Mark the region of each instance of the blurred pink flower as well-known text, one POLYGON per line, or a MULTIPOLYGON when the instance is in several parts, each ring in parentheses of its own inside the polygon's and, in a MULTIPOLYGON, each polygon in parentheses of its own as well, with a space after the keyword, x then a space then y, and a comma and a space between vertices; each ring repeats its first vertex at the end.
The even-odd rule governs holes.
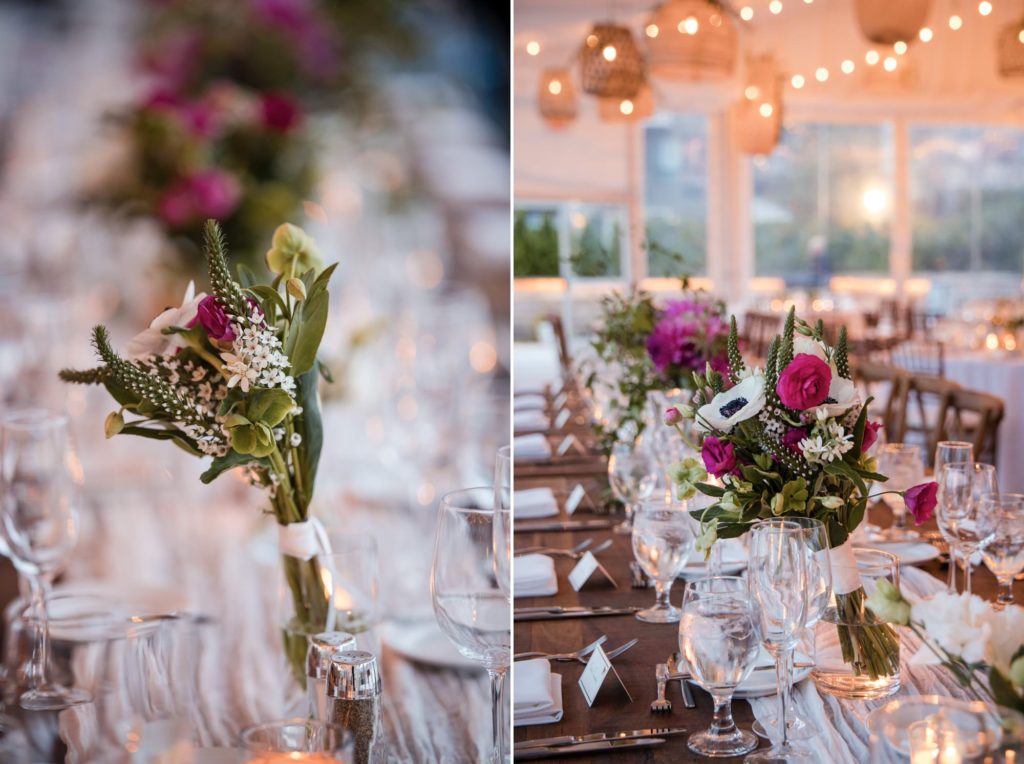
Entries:
POLYGON ((160 218, 172 226, 182 226, 206 218, 223 219, 235 211, 241 196, 241 188, 237 179, 229 173, 216 169, 207 169, 191 175, 181 180, 168 189, 158 203, 157 211, 160 218))
POLYGON ((281 93, 266 93, 261 96, 259 112, 260 119, 263 126, 269 129, 281 132, 287 132, 301 125, 303 115, 297 102, 288 95, 281 93))

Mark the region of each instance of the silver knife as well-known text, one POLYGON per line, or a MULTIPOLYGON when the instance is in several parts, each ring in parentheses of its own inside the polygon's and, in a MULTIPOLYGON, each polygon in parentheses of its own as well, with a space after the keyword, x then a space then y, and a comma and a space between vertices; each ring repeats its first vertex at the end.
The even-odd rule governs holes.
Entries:
POLYGON ((574 531, 597 530, 612 528, 613 520, 570 520, 568 521, 558 521, 527 523, 514 522, 514 532, 574 531))
POLYGON ((540 747, 554 747, 594 742, 603 742, 617 740, 628 740, 645 738, 664 737, 686 734, 691 730, 687 728, 651 728, 631 731, 593 733, 582 735, 571 735, 526 741, 515 744, 516 751, 540 747))
POLYGON ((592 753, 612 753, 619 750, 629 750, 657 746, 667 742, 662 738, 641 738, 637 739, 604 741, 584 743, 571 745, 553 746, 515 750, 514 761, 521 761, 541 759, 553 757, 577 755, 592 753))
POLYGON ((590 617, 621 615, 633 615, 643 608, 635 607, 627 607, 619 608, 603 607, 591 609, 569 609, 564 611, 554 610, 545 610, 514 614, 514 621, 528 621, 590 617))

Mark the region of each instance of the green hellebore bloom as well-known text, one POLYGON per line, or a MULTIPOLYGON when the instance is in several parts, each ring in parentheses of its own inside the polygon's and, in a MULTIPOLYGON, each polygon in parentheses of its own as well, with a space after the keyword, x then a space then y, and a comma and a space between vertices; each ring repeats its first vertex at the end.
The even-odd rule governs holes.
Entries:
POLYGON ((1009 677, 1012 683, 1018 687, 1024 687, 1024 656, 1022 656, 1013 661, 1010 666, 1009 673, 1009 677))
POLYGON ((301 274, 311 269, 318 273, 323 269, 324 263, 314 239, 299 227, 289 223, 285 223, 278 226, 273 235, 271 248, 266 255, 266 261, 269 269, 276 274, 288 273, 301 274))
POLYGON ((693 497, 697 492, 696 484, 707 479, 707 471, 699 460, 691 457, 669 467, 669 477, 677 487, 677 497, 681 500, 687 500, 693 497))
POLYGON ((828 509, 840 509, 845 503, 842 498, 834 496, 817 496, 816 499, 822 506, 828 509))
POLYGON ((719 500, 717 504, 718 508, 727 512, 734 513, 738 516, 742 513, 742 507, 738 500, 737 494, 732 491, 726 491, 724 495, 719 500))
POLYGON ((110 439, 121 432, 125 425, 124 419, 121 411, 113 411, 106 417, 104 425, 104 432, 106 439, 110 439))
POLYGON ((772 514, 778 516, 788 512, 796 513, 805 511, 808 496, 807 484, 805 478, 798 478, 785 484, 780 492, 775 495, 771 502, 772 514))
POLYGON ((226 424, 230 431, 232 448, 238 453, 251 455, 258 458, 266 456, 273 452, 276 446, 276 442, 272 428, 267 424, 260 422, 251 422, 241 415, 236 414, 231 416, 226 424))
MULTIPOLYGON (((865 600, 865 606, 872 611, 879 620, 898 625, 908 625, 911 615, 911 605, 904 598, 900 590, 889 581, 881 577, 876 583, 876 590, 865 600)), ((1014 670, 1011 665, 1011 675, 1014 670)))
POLYGON ((713 518, 710 522, 702 526, 701 532, 698 536, 695 543, 696 550, 703 553, 705 560, 710 556, 711 549, 718 537, 717 532, 718 520, 713 518))

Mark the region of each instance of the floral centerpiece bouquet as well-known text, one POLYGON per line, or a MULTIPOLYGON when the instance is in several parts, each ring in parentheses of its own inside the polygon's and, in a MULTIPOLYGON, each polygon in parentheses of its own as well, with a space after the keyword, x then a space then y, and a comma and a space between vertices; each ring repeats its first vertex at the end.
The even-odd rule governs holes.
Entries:
POLYGON ((593 392, 600 384, 608 388, 610 402, 604 423, 595 425, 604 450, 608 454, 625 426, 635 435, 641 435, 646 426, 645 407, 651 392, 693 388, 693 372, 703 371, 707 364, 720 371, 727 369, 726 344, 729 328, 725 320, 725 304, 702 291, 689 289, 688 280, 683 278, 684 297, 659 307, 650 294, 642 290, 635 290, 628 294, 613 294, 602 299, 602 315, 592 346, 604 369, 592 371, 585 380, 585 386, 593 392))
MULTIPOLYGON (((861 621, 865 592, 857 575, 849 535, 862 521, 870 498, 868 484, 886 482, 868 452, 881 425, 868 420, 867 401, 861 402, 851 377, 845 328, 833 348, 824 341, 821 321, 812 328, 789 311, 782 334, 771 341, 763 369, 747 367, 740 353, 735 317, 728 338, 728 368, 723 374, 710 366, 694 376, 696 391, 693 405, 669 408, 664 419, 686 438, 680 422, 693 419, 701 443, 690 444, 702 457, 685 459, 673 468, 672 477, 682 498, 690 498, 700 492, 715 499, 708 507, 692 512, 702 525, 698 546, 707 553, 716 539, 742 536, 759 519, 791 515, 812 517, 823 522, 829 536, 840 643, 844 660, 858 674, 875 678, 892 675, 898 670, 898 641, 890 626, 880 622, 851 627, 842 625, 861 621), (717 485, 707 482, 709 473, 719 480, 717 485)), ((928 482, 900 493, 919 524, 932 515, 936 502, 937 484, 928 482)))
POLYGON ((127 345, 127 358, 112 348, 106 327, 97 325, 92 336, 101 365, 89 370, 63 370, 59 376, 66 382, 104 385, 119 406, 104 423, 107 437, 122 434, 169 441, 194 455, 213 459, 201 478, 206 484, 231 468, 243 469, 250 482, 263 490, 278 524, 285 576, 292 595, 295 615, 285 630, 285 650, 298 679, 302 680, 307 633, 324 630, 330 610, 317 557, 329 552, 325 531, 309 514, 323 438, 318 389, 319 376, 330 377, 316 357, 328 318, 328 282, 336 265, 325 267, 313 239, 295 225, 283 224, 276 231, 265 261, 276 277, 271 285, 256 283, 248 269, 241 266, 238 281, 229 272, 223 235, 216 221, 205 224, 205 248, 211 292, 196 294, 191 283, 180 306, 163 311, 127 345))

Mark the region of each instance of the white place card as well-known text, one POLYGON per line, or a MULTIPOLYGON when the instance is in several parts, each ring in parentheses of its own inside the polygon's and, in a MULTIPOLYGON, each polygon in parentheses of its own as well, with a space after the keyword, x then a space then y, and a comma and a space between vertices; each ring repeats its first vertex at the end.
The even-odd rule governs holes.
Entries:
POLYGON ((562 429, 566 424, 571 416, 571 411, 567 408, 562 408, 556 417, 554 423, 554 429, 562 429))
POLYGON ((600 644, 593 652, 587 664, 578 681, 579 686, 589 707, 592 707, 594 702, 602 687, 606 678, 610 673, 615 679, 617 684, 624 691, 631 702, 633 699, 621 678, 617 673, 600 644))
POLYGON ((586 450, 574 434, 569 434, 561 441, 556 451, 557 456, 564 456, 568 453, 570 449, 574 450, 581 454, 586 455, 587 451, 586 450))
POLYGON ((596 572, 600 572, 603 577, 612 584, 612 586, 617 588, 617 582, 590 551, 586 551, 568 575, 568 580, 574 591, 578 592, 594 574, 596 572))
POLYGON ((571 516, 579 506, 584 497, 586 497, 586 492, 581 483, 577 483, 572 490, 565 503, 565 511, 567 515, 571 516))

